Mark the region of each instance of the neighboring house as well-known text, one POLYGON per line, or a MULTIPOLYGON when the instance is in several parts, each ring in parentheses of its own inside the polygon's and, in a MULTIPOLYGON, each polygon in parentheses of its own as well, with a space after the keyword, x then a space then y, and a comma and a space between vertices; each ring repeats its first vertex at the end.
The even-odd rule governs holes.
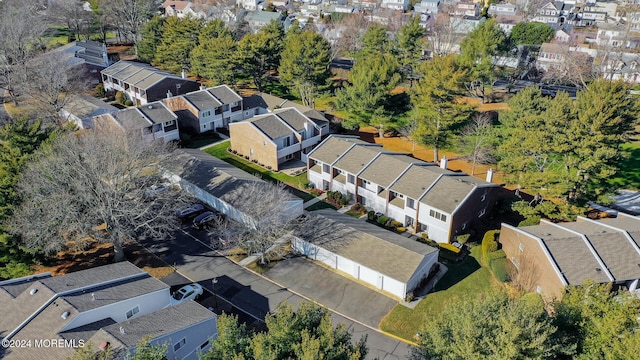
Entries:
POLYGON ((162 139, 166 142, 180 140, 179 130, 177 120, 177 115, 166 107, 162 102, 158 101, 140 107, 123 109, 117 112, 100 115, 93 118, 94 125, 98 129, 102 126, 109 126, 115 125, 119 128, 125 131, 135 131, 140 132, 140 136, 146 141, 162 139))
POLYGON ((381 2, 380 7, 394 10, 398 10, 407 11, 409 8, 410 4, 410 0, 381 0, 381 2))
POLYGON ((495 18, 497 24, 499 28, 501 28, 506 35, 509 35, 515 26, 523 20, 523 17, 518 15, 497 15, 495 18))
POLYGON ((425 244, 414 241, 361 220, 355 219, 330 209, 313 211, 303 226, 299 228, 292 240, 292 250, 320 262, 348 277, 352 277, 368 284, 399 300, 405 300, 410 293, 417 288, 421 281, 426 278, 437 262, 438 250, 425 244))
MULTIPOLYGON (((251 226, 260 219, 254 219, 252 199, 244 199, 243 194, 244 188, 252 183, 265 181, 257 177, 239 169, 230 164, 197 149, 181 149, 176 151, 174 157, 164 164, 165 176, 184 191, 233 220, 251 226)), ((303 200, 292 195, 288 199, 283 199, 283 207, 280 211, 285 219, 293 219, 303 214, 303 200)))
POLYGON ((571 39, 571 35, 568 33, 562 30, 557 30, 554 36, 554 42, 556 43, 565 44, 569 43, 571 39))
POLYGON ((622 53, 610 52, 606 58, 601 61, 600 65, 603 78, 613 80, 620 80, 631 83, 640 83, 640 55, 636 53, 622 53))
POLYGON ((66 120, 74 123, 81 129, 92 128, 92 121, 93 117, 119 111, 119 109, 101 100, 91 96, 76 95, 71 98, 60 111, 59 115, 66 120))
POLYGON ((455 16, 459 16, 476 17, 480 15, 480 7, 479 3, 474 2, 470 1, 459 1, 455 6, 452 15, 455 16))
POLYGON ((316 4, 306 3, 300 7, 300 13, 304 16, 319 16, 323 8, 324 7, 320 4, 316 4))
POLYGON ((236 6, 244 9, 248 11, 261 11, 265 5, 264 4, 264 0, 236 0, 236 6))
POLYGON ((636 49, 640 44, 640 37, 637 33, 630 31, 629 26, 622 24, 602 24, 598 26, 596 38, 596 44, 601 47, 611 49, 611 48, 620 49, 636 49))
POLYGON ((322 128, 298 110, 294 108, 275 109, 272 113, 256 116, 244 121, 229 124, 229 131, 231 142, 230 148, 245 157, 275 171, 279 171, 279 165, 287 161, 295 159, 306 162, 308 153, 321 141, 322 133, 322 128))
MULTIPOLYGON (((452 30, 455 34, 466 35, 473 31, 477 27, 485 21, 486 21, 486 18, 481 16, 453 16, 449 19, 452 30)), ((459 46, 452 46, 452 49, 457 48, 459 49, 459 46)))
POLYGON ((129 262, 121 262, 53 277, 49 272, 0 282, 0 307, 3 311, 0 332, 5 340, 31 342, 31 346, 18 348, 0 348, 0 357, 7 359, 62 359, 73 356, 75 349, 92 342, 96 351, 110 348, 116 355, 131 350, 143 337, 148 336, 153 344, 169 341, 169 358, 186 359, 198 359, 195 352, 201 344, 216 338, 216 315, 193 301, 172 307, 169 286, 156 279, 129 262), (185 344, 177 351, 172 351, 178 344, 185 344))
POLYGON ((500 16, 501 15, 512 16, 517 15, 517 8, 515 4, 507 3, 499 3, 495 4, 490 4, 487 13, 492 16, 496 15, 500 16))
POLYGON ((324 136, 330 133, 329 120, 325 117, 323 113, 300 104, 265 93, 256 93, 256 94, 243 98, 243 109, 244 119, 248 119, 256 115, 266 114, 267 113, 282 108, 295 108, 306 116, 321 128, 321 135, 324 136))
POLYGON ((563 66, 565 57, 569 54, 570 50, 570 46, 567 44, 559 44, 545 43, 541 45, 536 62, 536 67, 540 70, 547 71, 555 69, 559 69, 563 66))
POLYGON ((561 11, 563 4, 562 2, 557 2, 549 1, 543 5, 536 11, 536 15, 532 21, 544 23, 549 25, 555 28, 560 20, 561 11))
POLYGON ((190 1, 180 1, 166 0, 162 5, 163 10, 165 16, 174 16, 179 18, 183 18, 188 16, 194 18, 203 19, 207 17, 207 14, 190 1))
POLYGON ((282 22, 283 18, 281 14, 277 12, 257 11, 252 11, 245 16, 245 20, 253 32, 256 33, 261 29, 272 21, 278 21, 282 22))
POLYGON ((170 97, 163 100, 163 103, 178 116, 179 125, 181 129, 189 129, 196 133, 203 133, 209 131, 214 131, 219 128, 227 128, 230 122, 243 120, 242 97, 225 85, 203 89, 185 94, 180 96, 170 97))
POLYGON ((430 14, 434 15, 438 13, 440 9, 441 4, 440 0, 422 0, 422 1, 414 5, 414 10, 416 13, 425 14, 430 14))
POLYGON ((613 283, 615 288, 624 288, 639 295, 640 263, 640 218, 620 213, 617 217, 595 220, 579 217, 576 222, 558 224, 543 220, 537 226, 515 227, 502 223, 499 241, 503 249, 518 271, 527 271, 539 293, 548 298, 554 297, 558 298, 562 297, 565 285, 582 285, 587 279, 599 283, 613 283))
POLYGON ((197 82, 157 69, 147 64, 121 60, 107 68, 101 71, 102 81, 106 91, 120 91, 124 93, 128 99, 139 105, 143 105, 147 103, 163 99, 169 94, 173 96, 187 93, 193 91, 198 90, 199 86, 197 82))
POLYGON ((99 42, 88 40, 79 40, 57 48, 50 52, 59 57, 61 56, 66 57, 71 64, 80 66, 84 69, 91 80, 91 85, 95 86, 100 83, 100 71, 106 68, 110 65, 110 61, 105 44, 99 42))
POLYGON ((426 232, 431 239, 440 242, 451 242, 456 235, 465 234, 476 220, 483 217, 490 212, 496 200, 499 186, 461 173, 456 173, 446 169, 446 159, 443 159, 443 168, 419 160, 403 154, 387 151, 378 145, 365 143, 355 137, 332 135, 326 139, 308 155, 308 179, 316 188, 341 192, 350 198, 373 210, 384 214, 412 228, 417 232, 426 232))
POLYGON ((579 21, 577 25, 582 26, 589 26, 605 24, 610 17, 617 17, 617 4, 614 2, 596 2, 590 3, 588 2, 581 7, 577 13, 577 17, 579 21))

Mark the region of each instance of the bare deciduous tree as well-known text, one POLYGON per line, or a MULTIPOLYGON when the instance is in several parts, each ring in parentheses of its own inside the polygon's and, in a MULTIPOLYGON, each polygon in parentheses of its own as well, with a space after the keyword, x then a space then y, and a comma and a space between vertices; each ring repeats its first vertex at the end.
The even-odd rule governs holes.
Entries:
POLYGON ((21 85, 27 81, 25 67, 28 61, 41 46, 40 39, 48 28, 48 23, 39 8, 37 0, 8 0, 1 4, 0 15, 0 88, 6 91, 14 103, 17 105, 21 85))
POLYGON ((471 176, 475 175, 475 169, 477 164, 484 164, 493 162, 495 160, 491 153, 491 144, 490 140, 491 134, 491 119, 487 114, 483 113, 481 114, 477 114, 472 117, 470 123, 463 128, 461 135, 461 150, 467 154, 466 158, 472 161, 471 176))
POLYGON ((66 24, 69 30, 74 36, 75 40, 79 40, 83 37, 88 40, 89 38, 95 14, 91 11, 86 11, 83 6, 83 2, 78 0, 57 0, 48 8, 49 15, 53 20, 54 22, 66 24))
POLYGON ((586 87, 587 83, 594 78, 593 65, 593 60, 588 53, 577 51, 572 51, 570 47, 567 46, 563 49, 559 49, 560 53, 556 55, 561 56, 562 61, 555 66, 550 67, 543 75, 543 81, 550 83, 565 84, 569 83, 579 88, 586 87))
POLYGON ((535 291, 540 279, 540 272, 534 260, 531 256, 519 256, 516 260, 518 264, 518 268, 512 267, 509 275, 511 280, 511 284, 517 289, 523 292, 527 293, 535 291))
POLYGON ((120 35, 133 44, 137 55, 137 44, 140 32, 145 23, 150 19, 154 11, 154 0, 111 0, 105 3, 106 11, 110 12, 116 21, 115 25, 120 35))
POLYGON ((260 255, 260 263, 266 263, 271 255, 281 254, 290 242, 294 228, 300 225, 300 219, 292 219, 289 200, 295 199, 292 195, 286 191, 282 183, 275 184, 270 182, 260 181, 257 178, 255 182, 247 182, 225 195, 227 201, 236 204, 239 210, 250 217, 243 222, 238 222, 228 219, 219 219, 216 225, 216 231, 220 236, 221 242, 224 247, 240 247, 252 255, 260 255))
POLYGON ((165 185, 154 164, 163 159, 170 158, 171 148, 162 142, 144 142, 137 132, 125 132, 112 126, 102 125, 88 132, 59 135, 54 141, 42 150, 37 160, 27 166, 19 182, 18 190, 22 197, 22 205, 15 213, 10 227, 13 232, 19 234, 27 247, 49 253, 71 248, 80 249, 95 241, 114 244, 115 262, 124 260, 123 244, 135 236, 164 236, 176 228, 177 223, 171 212, 184 203, 184 195, 165 185))
POLYGON ((432 53, 432 56, 441 55, 445 55, 458 52, 457 48, 464 36, 462 33, 463 21, 450 15, 448 11, 444 11, 437 14, 433 20, 433 24, 427 32, 428 41, 428 45, 427 49, 432 53))
POLYGON ((73 62, 74 56, 71 54, 65 54, 59 53, 55 52, 42 54, 31 60, 27 65, 27 70, 29 74, 29 80, 24 86, 26 92, 37 104, 39 109, 43 110, 46 116, 54 118, 57 117, 60 111, 68 102, 72 96, 87 90, 90 86, 88 75, 85 69, 73 62))
POLYGON ((413 154, 415 151, 415 147, 416 141, 415 142, 416 133, 417 129, 418 131, 418 120, 416 119, 410 119, 408 124, 405 126, 397 130, 400 134, 408 139, 412 144, 412 148, 411 153, 413 154))

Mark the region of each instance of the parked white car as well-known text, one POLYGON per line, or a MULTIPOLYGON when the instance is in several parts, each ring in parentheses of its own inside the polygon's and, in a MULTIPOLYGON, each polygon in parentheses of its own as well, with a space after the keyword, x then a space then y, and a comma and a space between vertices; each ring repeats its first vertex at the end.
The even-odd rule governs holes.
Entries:
POLYGON ((194 300, 203 294, 203 290, 202 286, 196 283, 186 285, 182 287, 172 294, 171 301, 171 305, 176 305, 185 301, 190 300, 194 300))

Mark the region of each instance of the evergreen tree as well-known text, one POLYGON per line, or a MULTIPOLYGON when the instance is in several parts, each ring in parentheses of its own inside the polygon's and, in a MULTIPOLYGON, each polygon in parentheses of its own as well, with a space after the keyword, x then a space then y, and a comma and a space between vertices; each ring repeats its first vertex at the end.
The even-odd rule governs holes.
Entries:
POLYGON ((455 137, 473 112, 473 106, 465 104, 461 100, 467 78, 467 71, 463 69, 457 64, 455 55, 436 56, 432 59, 421 63, 417 70, 422 76, 416 85, 412 94, 412 98, 417 126, 415 137, 418 143, 434 147, 434 161, 439 161, 439 149, 450 146, 454 141, 455 137))
POLYGON ((514 45, 540 45, 543 43, 549 42, 555 35, 555 31, 553 28, 546 24, 535 22, 520 22, 514 26, 509 36, 510 41, 514 45))
POLYGON ((154 58, 154 64, 168 71, 175 73, 179 73, 183 70, 189 70, 191 67, 191 57, 190 59, 191 50, 198 45, 198 38, 199 32, 203 25, 203 20, 188 17, 184 18, 168 17, 165 21, 163 28, 163 35, 160 44, 157 46, 154 58))
POLYGON ((221 20, 214 20, 206 23, 199 33, 199 44, 192 51, 190 55, 191 59, 191 68, 192 72, 203 77, 209 81, 210 85, 235 84, 235 64, 234 60, 237 44, 233 37, 232 33, 221 20))
POLYGON ((401 27, 396 37, 397 43, 397 50, 400 61, 401 70, 405 79, 413 80, 415 76, 414 71, 419 62, 419 60, 422 55, 422 49, 424 41, 424 30, 419 22, 419 17, 412 17, 408 22, 401 27))
POLYGON ((300 97, 304 105, 313 107, 313 100, 317 92, 326 86, 329 75, 329 65, 331 61, 331 47, 327 40, 321 35, 316 32, 307 31, 297 34, 287 34, 279 70, 280 77, 284 84, 288 86, 291 92, 300 97))
POLYGON ((241 73, 252 78, 258 90, 262 92, 262 87, 267 78, 270 71, 276 71, 279 67, 281 55, 284 43, 284 32, 283 25, 278 21, 273 20, 256 34, 247 34, 238 44, 235 58, 237 66, 241 73))
POLYGON ((138 42, 138 59, 149 63, 154 60, 157 48, 161 43, 163 38, 164 30, 165 18, 161 16, 155 16, 146 23, 141 31, 141 38, 138 42))
POLYGON ((385 119, 393 110, 390 101, 390 93, 400 81, 399 66, 394 57, 388 54, 382 54, 378 53, 360 57, 349 73, 349 84, 337 92, 336 101, 337 107, 348 111, 352 116, 344 120, 342 124, 345 128, 356 129, 360 126, 375 126, 381 136, 389 125, 389 121, 385 121, 384 125, 372 123, 372 119, 385 119))

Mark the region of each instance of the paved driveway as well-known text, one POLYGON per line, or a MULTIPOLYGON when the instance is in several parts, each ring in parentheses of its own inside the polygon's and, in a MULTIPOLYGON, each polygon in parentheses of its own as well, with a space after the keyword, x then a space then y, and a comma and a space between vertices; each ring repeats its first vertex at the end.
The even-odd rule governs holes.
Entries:
POLYGON ((348 317, 377 329, 382 319, 398 302, 367 287, 340 275, 301 257, 295 257, 278 263, 275 267, 267 271, 264 275, 280 284, 293 290, 348 317))
MULTIPOLYGON (((152 239, 138 239, 138 241, 165 261, 175 267, 179 273, 191 281, 199 283, 236 307, 256 318, 263 319, 268 312, 272 312, 284 301, 295 306, 306 299, 282 287, 239 266, 200 243, 198 239, 206 241, 207 232, 199 232, 185 227, 184 231, 178 231, 170 238, 162 240, 152 239)), ((399 341, 344 317, 332 311, 332 319, 334 324, 344 323, 353 333, 353 341, 359 340, 362 335, 367 335, 368 359, 393 360, 406 359, 411 347, 403 342, 399 341)), ((345 311, 353 311, 353 308, 361 307, 362 303, 348 304, 344 298, 336 303, 345 311)), ((383 310, 376 311, 372 310, 374 315, 369 316, 369 322, 376 322, 383 310)), ((341 290, 347 285, 331 285, 333 289, 349 294, 351 291, 341 290)), ((377 300, 369 303, 370 307, 376 306, 377 300)), ((286 271, 285 266, 273 273, 286 271)), ((305 267, 300 263, 300 272, 305 267)), ((318 266, 309 263, 312 269, 318 266)), ((289 270, 295 276, 296 270, 289 270)), ((363 311, 362 317, 366 318, 363 311)))

